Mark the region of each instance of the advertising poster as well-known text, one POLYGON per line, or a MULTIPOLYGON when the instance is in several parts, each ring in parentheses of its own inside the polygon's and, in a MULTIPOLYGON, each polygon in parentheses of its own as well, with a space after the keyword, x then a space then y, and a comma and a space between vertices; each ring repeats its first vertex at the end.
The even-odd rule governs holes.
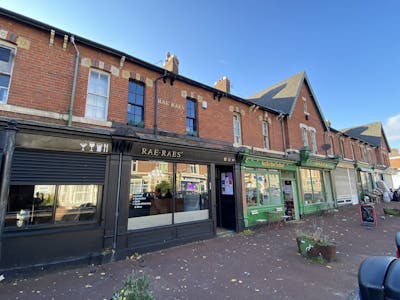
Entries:
POLYGON ((225 195, 233 195, 233 176, 232 172, 228 172, 224 173, 221 173, 221 184, 222 194, 225 195))

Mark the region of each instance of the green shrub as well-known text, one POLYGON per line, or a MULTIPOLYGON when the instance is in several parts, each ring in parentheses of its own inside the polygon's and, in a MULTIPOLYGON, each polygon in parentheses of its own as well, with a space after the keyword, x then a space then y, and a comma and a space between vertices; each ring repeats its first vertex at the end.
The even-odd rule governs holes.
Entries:
POLYGON ((146 275, 133 272, 123 283, 122 287, 113 294, 112 300, 154 300, 155 298, 151 289, 149 279, 146 275))

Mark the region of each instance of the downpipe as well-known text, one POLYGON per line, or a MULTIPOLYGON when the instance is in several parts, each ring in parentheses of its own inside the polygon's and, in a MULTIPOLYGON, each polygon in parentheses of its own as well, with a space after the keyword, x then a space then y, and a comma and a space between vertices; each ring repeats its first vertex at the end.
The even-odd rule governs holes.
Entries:
POLYGON ((111 261, 115 261, 115 257, 117 244, 118 226, 119 211, 120 197, 121 180, 122 168, 122 152, 120 152, 119 155, 119 160, 118 179, 117 184, 116 203, 115 214, 114 227, 113 246, 112 252, 111 261))
POLYGON ((77 78, 79 65, 80 55, 79 51, 75 43, 75 40, 73 34, 70 38, 70 40, 74 47, 76 55, 75 56, 75 65, 74 70, 72 87, 70 103, 68 118, 68 124, 67 124, 69 127, 72 126, 72 120, 74 101, 75 100, 76 86, 77 78))

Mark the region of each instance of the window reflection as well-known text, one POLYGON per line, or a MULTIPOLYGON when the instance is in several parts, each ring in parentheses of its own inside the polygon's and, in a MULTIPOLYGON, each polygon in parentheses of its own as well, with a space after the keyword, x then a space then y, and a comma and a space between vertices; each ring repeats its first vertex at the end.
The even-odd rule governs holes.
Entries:
POLYGON ((209 218, 208 207, 209 209, 208 188, 208 165, 203 165, 176 163, 178 164, 158 161, 132 161, 136 168, 132 168, 130 189, 128 230, 173 224, 171 222, 178 223, 205 219, 209 218), (176 178, 175 187, 172 178, 176 178))
POLYGON ((313 204, 317 203, 326 202, 324 195, 322 176, 321 170, 304 169, 300 169, 301 176, 302 182, 303 195, 305 204, 313 204))
POLYGON ((101 193, 101 186, 97 185, 11 185, 8 200, 5 227, 15 227, 24 228, 37 225, 78 222, 85 221, 96 221, 97 207, 98 200, 101 193))
POLYGON ((279 171, 270 170, 266 173, 261 171, 257 172, 245 172, 246 200, 247 206, 251 206, 262 205, 260 206, 278 205, 282 204, 281 188, 280 184, 280 180, 279 171))

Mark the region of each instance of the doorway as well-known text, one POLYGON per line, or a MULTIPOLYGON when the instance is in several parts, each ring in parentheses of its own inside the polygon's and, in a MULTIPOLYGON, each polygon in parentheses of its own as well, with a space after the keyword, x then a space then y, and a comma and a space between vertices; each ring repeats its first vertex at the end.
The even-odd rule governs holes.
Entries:
POLYGON ((225 166, 216 166, 216 217, 217 227, 236 231, 236 208, 235 201, 234 184, 235 186, 233 167, 225 166))
POLYGON ((284 201, 285 215, 287 216, 287 220, 295 220, 296 218, 296 205, 297 201, 296 185, 295 180, 291 179, 283 179, 282 182, 284 201))

